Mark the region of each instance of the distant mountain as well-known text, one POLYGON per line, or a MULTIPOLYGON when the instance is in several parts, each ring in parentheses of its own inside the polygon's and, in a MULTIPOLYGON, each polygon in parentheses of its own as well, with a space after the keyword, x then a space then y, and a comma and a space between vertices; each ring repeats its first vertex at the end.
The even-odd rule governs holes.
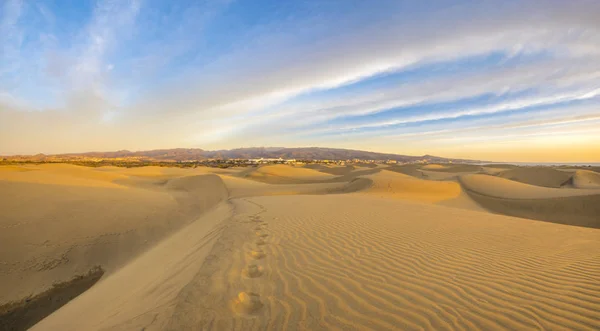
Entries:
POLYGON ((214 159, 241 159, 276 158, 310 160, 347 160, 351 159, 372 160, 394 160, 400 162, 413 162, 419 160, 433 162, 475 163, 485 161, 445 158, 431 155, 413 156, 344 149, 312 147, 293 148, 275 147, 256 147, 252 148, 242 148, 227 150, 208 151, 203 149, 191 148, 162 149, 145 151, 133 151, 124 150, 108 152, 95 152, 60 154, 51 155, 39 154, 30 156, 26 155, 10 156, 2 157, 8 160, 30 160, 41 161, 64 160, 76 160, 92 158, 111 159, 135 159, 151 161, 182 161, 214 159))

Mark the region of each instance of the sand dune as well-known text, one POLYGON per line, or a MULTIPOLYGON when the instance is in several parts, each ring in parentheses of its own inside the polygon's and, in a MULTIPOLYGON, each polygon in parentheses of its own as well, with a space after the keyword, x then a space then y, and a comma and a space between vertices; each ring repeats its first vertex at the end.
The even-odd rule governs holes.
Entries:
POLYGON ((437 171, 433 171, 423 170, 421 169, 419 170, 423 179, 442 181, 452 180, 456 180, 462 173, 447 172, 437 171))
POLYGON ((445 206, 476 211, 486 211, 464 193, 460 185, 455 181, 437 181, 425 179, 420 179, 391 171, 383 170, 377 173, 363 177, 372 181, 371 187, 357 191, 361 194, 370 195, 384 198, 389 198, 416 201, 426 203, 433 203, 445 206))
POLYGON ((317 164, 308 164, 303 167, 310 169, 316 170, 325 173, 337 176, 345 175, 350 173, 355 170, 357 170, 357 168, 351 165, 345 166, 328 166, 317 164))
POLYGON ((356 167, 349 165, 347 166, 322 166, 318 168, 311 168, 317 170, 324 173, 336 176, 340 176, 348 174, 358 169, 356 167))
POLYGON ((477 173, 483 171, 482 167, 469 165, 445 165, 431 164, 427 165, 409 164, 408 165, 392 166, 385 169, 387 170, 400 173, 418 178, 441 181, 452 180, 456 180, 458 176, 470 173, 477 173))
POLYGON ((506 164, 495 163, 491 164, 487 164, 481 165, 484 167, 497 168, 506 170, 507 169, 511 169, 518 168, 519 166, 511 164, 506 164))
POLYGON ((600 189, 600 173, 592 171, 586 170, 578 170, 573 174, 571 185, 572 183, 573 187, 584 189, 600 189))
POLYGON ((166 326, 166 330, 212 329, 217 330, 350 330, 373 329, 387 330, 450 329, 595 329, 599 326, 600 296, 600 262, 596 253, 600 248, 599 235, 596 230, 564 226, 436 206, 425 208, 420 204, 356 195, 264 197, 235 201, 238 213, 236 226, 228 227, 213 249, 216 258, 205 264, 187 288, 179 294, 174 312, 166 326), (262 228, 257 233, 266 235, 259 260, 248 254, 257 250, 255 224, 262 228), (254 277, 248 277, 245 271, 250 267, 261 271, 254 277))
POLYGON ((101 265, 106 272, 95 285, 35 325, 34 330, 290 330, 555 329, 596 330, 600 328, 600 229, 600 191, 589 185, 596 183, 595 173, 580 171, 569 173, 572 188, 541 187, 490 175, 448 171, 449 167, 399 166, 340 170, 339 175, 308 168, 283 165, 236 169, 90 168, 54 165, 47 167, 0 167, 0 192, 9 199, 1 199, 0 241, 6 249, 0 250, 0 302, 16 301, 101 265), (505 214, 548 221, 542 222, 512 217, 505 214))
POLYGON ((521 167, 498 173, 498 176, 504 178, 523 183, 539 186, 558 188, 564 185, 570 180, 571 174, 555 169, 547 167, 521 167))
POLYGON ((496 213, 563 224, 600 228, 600 189, 589 189, 588 190, 563 188, 559 189, 535 186, 486 175, 467 175, 461 177, 460 181, 470 197, 484 208, 496 213))
POLYGON ((460 177, 460 181, 466 189, 488 196, 509 199, 541 199, 578 196, 585 195, 600 194, 600 190, 581 190, 569 188, 553 188, 536 186, 522 183, 498 177, 480 174, 475 174, 471 175, 465 175, 460 177))
POLYGON ((386 170, 382 170, 381 172, 367 176, 365 176, 373 181, 372 187, 360 193, 389 197, 412 200, 430 202, 435 202, 458 197, 461 192, 460 184, 453 182, 442 182, 425 180, 414 178, 410 176, 386 170))
POLYGON ((349 179, 349 181, 341 181, 322 183, 294 184, 268 184, 250 179, 233 177, 234 176, 222 176, 223 179, 228 189, 231 198, 237 198, 259 196, 286 195, 323 194, 333 194, 357 192, 368 188, 372 185, 372 181, 366 178, 349 179))
POLYGON ((508 170, 505 168, 497 167, 493 167, 483 166, 482 169, 481 173, 493 175, 496 175, 502 172, 508 170))
POLYGON ((175 298, 193 278, 201 268, 213 245, 223 230, 223 223, 231 214, 231 208, 223 204, 175 233, 115 272, 105 277, 93 287, 36 325, 33 330, 161 330, 175 308, 175 298))
POLYGON ((387 168, 386 169, 386 170, 399 173, 418 178, 424 178, 423 172, 420 165, 408 164, 410 165, 391 166, 387 168))
POLYGON ((421 169, 431 170, 444 169, 448 166, 437 164, 427 164, 429 165, 422 166, 421 169))
POLYGON ((158 189, 150 190, 115 184, 109 180, 120 180, 126 175, 120 174, 99 176, 95 169, 89 168, 57 165, 27 172, 32 177, 25 179, 15 176, 7 180, 0 180, 1 199, 0 238, 3 248, 0 253, 0 304, 20 299, 47 289, 54 283, 69 280, 74 275, 84 274, 94 266, 101 266, 109 273, 124 265, 132 258, 182 226, 194 220, 199 215, 227 198, 227 191, 221 179, 215 175, 193 176, 182 178, 174 178, 158 189))
POLYGON ((456 173, 466 173, 464 172, 473 173, 480 172, 482 167, 478 165, 460 164, 437 165, 432 165, 423 166, 422 169, 432 171, 447 172, 456 173))
POLYGON ((42 165, 34 165, 10 167, 0 167, 0 181, 22 182, 71 186, 105 187, 118 188, 120 187, 112 181, 128 178, 125 175, 117 173, 110 173, 99 171, 93 169, 71 165, 59 164, 46 164, 42 165))
POLYGON ((294 184, 316 182, 327 180, 333 178, 334 176, 312 169, 301 167, 295 167, 284 165, 269 165, 265 166, 262 166, 251 172, 248 172, 244 177, 271 184, 294 184))

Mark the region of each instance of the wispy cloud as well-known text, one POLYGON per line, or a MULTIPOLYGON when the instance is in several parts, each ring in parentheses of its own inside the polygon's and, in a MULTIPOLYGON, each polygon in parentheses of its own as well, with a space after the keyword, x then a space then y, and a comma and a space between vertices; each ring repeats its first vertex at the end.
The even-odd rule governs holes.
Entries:
MULTIPOLYGON (((52 152, 97 149, 193 146, 208 148, 225 148, 251 144, 270 145, 279 142, 297 146, 306 144, 335 145, 354 144, 375 150, 392 148, 388 140, 431 132, 471 132, 473 138, 482 131, 470 129, 502 124, 507 131, 509 126, 526 125, 530 118, 515 116, 539 113, 549 121, 576 115, 590 122, 588 105, 598 100, 600 72, 600 3, 593 1, 546 1, 542 7, 537 1, 463 2, 449 6, 435 2, 392 1, 367 4, 359 1, 341 4, 312 1, 290 4, 262 0, 250 3, 226 1, 179 2, 100 0, 66 8, 47 3, 32 3, 10 0, 3 3, 0 26, 2 51, 0 69, 0 152, 52 152), (24 129, 30 137, 13 143, 24 129), (110 131, 111 138, 98 142, 110 131), (77 142, 64 142, 77 135, 77 142)), ((561 125, 579 127, 583 122, 565 122, 561 125)))

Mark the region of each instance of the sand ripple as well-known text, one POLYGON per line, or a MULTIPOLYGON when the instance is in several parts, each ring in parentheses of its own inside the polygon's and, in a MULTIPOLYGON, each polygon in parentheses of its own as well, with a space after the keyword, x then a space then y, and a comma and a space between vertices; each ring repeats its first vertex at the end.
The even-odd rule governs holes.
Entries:
MULTIPOLYGON (((196 321, 203 329, 226 330, 482 330, 509 329, 597 330, 600 326, 600 232, 594 229, 579 228, 428 205, 371 199, 363 196, 255 197, 239 204, 255 204, 262 208, 262 218, 269 221, 269 242, 263 246, 262 275, 251 279, 232 272, 243 269, 249 258, 243 253, 254 245, 251 226, 224 234, 230 240, 232 255, 214 268, 205 290, 215 312, 196 321), (221 298, 235 297, 235 290, 260 294, 261 310, 249 317, 234 313, 221 298)), ((182 311, 171 329, 185 329, 190 311, 182 311)))

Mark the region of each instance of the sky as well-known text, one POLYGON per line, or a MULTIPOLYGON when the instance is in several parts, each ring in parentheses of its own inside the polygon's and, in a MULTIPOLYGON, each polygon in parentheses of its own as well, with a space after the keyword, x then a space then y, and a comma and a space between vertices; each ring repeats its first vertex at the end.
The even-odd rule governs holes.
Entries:
POLYGON ((533 162, 600 162, 600 0, 408 1, 383 1, 321 0, 317 1, 149 0, 0 0, 0 155, 173 148, 224 149, 261 146, 346 148, 411 155, 433 155, 494 161, 533 162))

